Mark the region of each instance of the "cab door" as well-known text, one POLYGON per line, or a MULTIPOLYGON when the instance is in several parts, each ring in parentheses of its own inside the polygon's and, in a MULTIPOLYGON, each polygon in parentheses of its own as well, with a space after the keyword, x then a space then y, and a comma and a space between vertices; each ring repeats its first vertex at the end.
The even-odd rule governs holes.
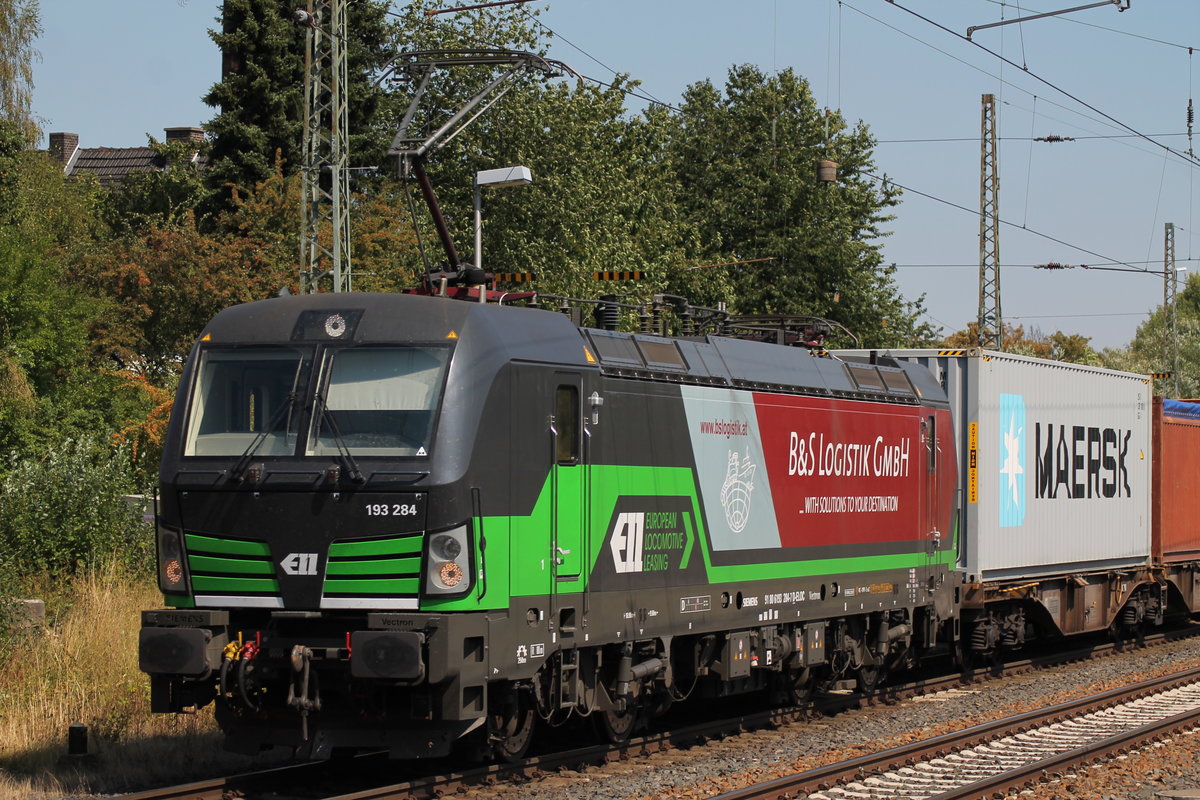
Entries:
POLYGON ((923 435, 926 461, 923 478, 925 484, 924 499, 923 527, 926 532, 926 545, 927 565, 931 570, 939 556, 939 551, 945 546, 944 533, 939 527, 939 511, 941 507, 940 478, 941 443, 938 439, 943 432, 939 430, 938 417, 931 412, 925 416, 921 424, 923 435))
POLYGON ((555 584, 579 578, 585 561, 584 546, 586 539, 587 511, 587 471, 584 464, 586 452, 582 411, 582 379, 578 373, 555 372, 550 386, 552 411, 549 420, 551 457, 552 523, 551 556, 555 584))

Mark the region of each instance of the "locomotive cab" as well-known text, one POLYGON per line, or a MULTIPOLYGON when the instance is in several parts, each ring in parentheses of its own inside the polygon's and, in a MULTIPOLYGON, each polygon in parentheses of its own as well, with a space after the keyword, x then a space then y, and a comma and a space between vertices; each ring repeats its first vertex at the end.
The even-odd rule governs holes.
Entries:
POLYGON ((268 744, 290 744, 318 757, 335 747, 391 749, 399 758, 437 755, 482 719, 485 711, 486 561, 481 513, 506 513, 498 496, 480 497, 488 472, 506 473, 501 461, 472 465, 470 454, 480 448, 505 453, 510 389, 498 375, 521 354, 521 342, 536 342, 538 358, 587 366, 578 331, 558 315, 409 296, 356 294, 270 300, 229 309, 210 322, 187 361, 165 446, 157 520, 159 584, 171 609, 144 611, 139 663, 151 676, 155 711, 178 711, 217 699, 217 713, 233 748, 252 751, 268 744), (497 311, 506 324, 523 324, 523 336, 510 337, 497 327, 497 311), (407 735, 405 721, 422 731, 420 738, 407 735))

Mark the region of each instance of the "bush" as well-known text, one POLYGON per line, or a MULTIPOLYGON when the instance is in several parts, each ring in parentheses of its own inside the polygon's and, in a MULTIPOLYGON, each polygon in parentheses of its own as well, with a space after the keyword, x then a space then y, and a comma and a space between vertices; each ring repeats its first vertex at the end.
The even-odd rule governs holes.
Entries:
POLYGON ((153 551, 153 530, 129 508, 122 495, 139 493, 138 478, 126 447, 113 449, 96 438, 68 439, 48 448, 40 457, 12 457, 5 475, 0 480, 0 569, 9 574, 58 576, 74 573, 88 565, 113 558, 131 568, 150 568, 153 551))

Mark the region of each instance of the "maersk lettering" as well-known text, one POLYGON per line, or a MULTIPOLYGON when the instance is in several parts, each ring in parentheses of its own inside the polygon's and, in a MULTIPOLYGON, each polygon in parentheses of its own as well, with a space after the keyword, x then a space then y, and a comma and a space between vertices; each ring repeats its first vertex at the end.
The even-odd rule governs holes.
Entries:
POLYGON ((1131 497, 1127 459, 1132 431, 1124 429, 1058 425, 1035 423, 1035 430, 1036 498, 1056 499, 1060 497, 1073 499, 1131 497))

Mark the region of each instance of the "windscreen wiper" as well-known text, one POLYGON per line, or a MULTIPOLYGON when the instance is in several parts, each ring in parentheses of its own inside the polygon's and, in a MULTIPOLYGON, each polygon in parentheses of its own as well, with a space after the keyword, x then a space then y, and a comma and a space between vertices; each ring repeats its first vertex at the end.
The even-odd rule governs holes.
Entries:
POLYGON ((286 431, 291 429, 291 414, 299 397, 294 388, 286 395, 286 402, 280 405, 275 413, 261 429, 240 457, 231 470, 231 480, 240 480, 249 463, 269 434, 273 432, 286 415, 288 420, 286 431))
POLYGON ((317 398, 315 414, 318 420, 317 431, 318 438, 323 426, 327 423, 338 453, 345 463, 350 479, 356 483, 364 482, 364 477, 358 465, 345 441, 333 413, 328 409, 326 399, 328 391, 328 383, 317 398))

